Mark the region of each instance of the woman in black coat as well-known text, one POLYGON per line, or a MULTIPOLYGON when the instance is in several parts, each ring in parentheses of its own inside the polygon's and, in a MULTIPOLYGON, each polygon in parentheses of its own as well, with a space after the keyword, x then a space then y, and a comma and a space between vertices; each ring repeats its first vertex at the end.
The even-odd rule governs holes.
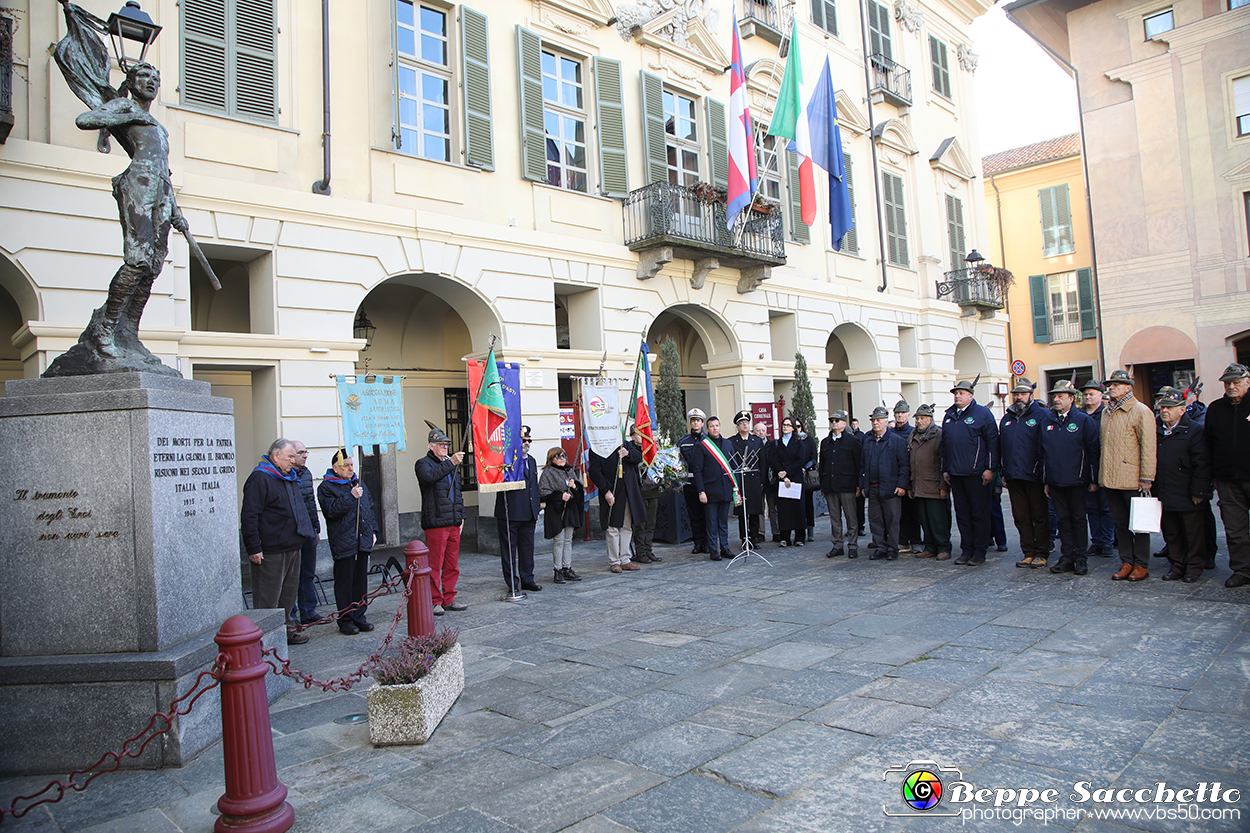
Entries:
POLYGON ((582 484, 568 461, 566 452, 561 447, 552 447, 547 453, 546 462, 539 480, 539 494, 544 506, 544 537, 553 541, 554 582, 580 581, 581 577, 574 571, 571 564, 572 542, 575 531, 581 527, 585 510, 582 484))
POLYGON ((367 589, 367 578, 370 554, 377 539, 378 528, 370 495, 354 473, 354 461, 344 448, 333 456, 332 463, 317 491, 322 513, 326 519, 328 541, 334 561, 334 589, 336 606, 340 612, 339 627, 343 634, 350 635, 374 630, 374 625, 367 621, 364 603, 348 612, 349 607, 362 601, 367 589))
MULTIPOLYGON (((787 416, 781 423, 782 436, 773 443, 769 462, 773 480, 779 484, 802 484, 804 466, 808 449, 794 429, 794 421, 787 416)), ((803 500, 778 496, 777 500, 778 514, 782 546, 794 545, 803 546, 806 539, 806 514, 803 500)))
POLYGON ((1151 492, 1162 504, 1161 526, 1172 568, 1163 580, 1181 580, 1189 584, 1199 579, 1206 563, 1203 506, 1207 503, 1213 468, 1202 425, 1185 414, 1184 396, 1174 388, 1166 387, 1161 390, 1160 414, 1157 420, 1157 456, 1156 475, 1151 492))

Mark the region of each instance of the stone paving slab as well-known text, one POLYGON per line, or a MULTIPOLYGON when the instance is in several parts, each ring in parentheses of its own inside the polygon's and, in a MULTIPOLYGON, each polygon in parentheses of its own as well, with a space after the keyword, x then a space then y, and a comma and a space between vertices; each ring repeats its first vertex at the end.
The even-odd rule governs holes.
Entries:
POLYGON ((621 804, 606 813, 608 818, 640 833, 715 833, 732 829, 740 822, 769 808, 773 804, 769 799, 698 777, 687 775, 669 781, 657 788, 621 804))

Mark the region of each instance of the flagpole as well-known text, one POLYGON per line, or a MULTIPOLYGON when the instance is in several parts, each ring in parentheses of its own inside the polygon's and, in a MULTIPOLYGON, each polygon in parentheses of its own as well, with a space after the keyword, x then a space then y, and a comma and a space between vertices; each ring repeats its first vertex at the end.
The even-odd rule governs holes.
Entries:
MULTIPOLYGON (((468 447, 471 442, 473 421, 473 417, 477 402, 485 383, 486 371, 484 358, 483 363, 483 372, 480 379, 478 388, 474 396, 470 401, 470 409, 464 441, 461 451, 467 453, 468 447)), ((497 338, 493 332, 490 336, 490 341, 488 349, 488 358, 497 338)))

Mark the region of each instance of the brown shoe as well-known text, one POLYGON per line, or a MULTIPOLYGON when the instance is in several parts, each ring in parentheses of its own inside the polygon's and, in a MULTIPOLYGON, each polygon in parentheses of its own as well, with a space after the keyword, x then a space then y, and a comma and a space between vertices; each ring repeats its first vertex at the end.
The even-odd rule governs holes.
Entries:
POLYGON ((1149 572, 1147 568, 1142 566, 1135 566, 1127 577, 1127 581, 1140 581, 1145 579, 1149 576, 1149 572))
POLYGON ((628 561, 619 565, 621 570, 628 571, 637 571, 641 569, 637 564, 628 561))
POLYGON ((610 565, 610 572, 615 573, 622 573, 622 566, 615 564, 610 565))
POLYGON ((1131 563, 1124 562, 1119 570, 1112 576, 1112 580, 1120 581, 1128 578, 1133 571, 1134 567, 1131 563))
POLYGON ((929 558, 934 557, 933 553, 926 551, 922 551, 916 554, 916 558, 929 558))
POLYGON ((1034 566, 1033 563, 1034 560, 1032 556, 1026 556, 1020 560, 1015 563, 1018 568, 1026 568, 1034 566))
POLYGON ((943 561, 951 559, 951 553, 947 552, 943 552, 936 555, 935 560, 939 561, 943 561))

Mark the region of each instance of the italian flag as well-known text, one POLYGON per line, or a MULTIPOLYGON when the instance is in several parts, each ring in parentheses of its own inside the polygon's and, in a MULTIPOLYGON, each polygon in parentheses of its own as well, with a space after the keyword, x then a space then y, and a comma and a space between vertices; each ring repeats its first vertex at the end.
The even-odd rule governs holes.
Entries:
POLYGON ((799 185, 802 221, 808 225, 814 225, 816 218, 816 198, 813 163, 811 157, 811 141, 808 123, 807 103, 808 97, 804 87, 798 37, 797 17, 794 21, 785 71, 775 110, 768 132, 772 135, 792 140, 791 148, 799 156, 799 185))

